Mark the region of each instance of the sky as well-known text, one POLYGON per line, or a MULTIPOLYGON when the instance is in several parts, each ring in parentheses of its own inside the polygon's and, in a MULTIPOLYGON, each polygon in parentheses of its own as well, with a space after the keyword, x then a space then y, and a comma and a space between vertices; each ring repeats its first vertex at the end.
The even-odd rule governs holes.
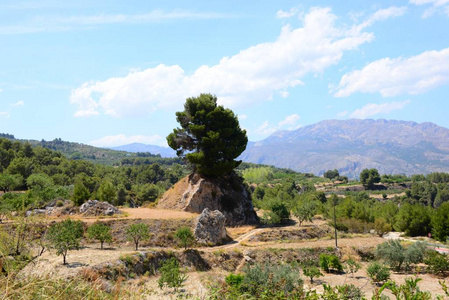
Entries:
POLYGON ((56 138, 103 147, 123 145, 135 142, 166 146, 166 136, 177 126, 175 112, 183 110, 184 99, 204 93, 216 94, 219 104, 235 111, 251 142, 261 140, 278 130, 292 130, 328 119, 390 119, 432 123, 449 128, 449 0, 370 1, 366 0, 318 1, 263 0, 257 1, 136 1, 79 0, 75 1, 45 0, 0 0, 0 133, 9 133, 20 139, 51 140, 56 138))

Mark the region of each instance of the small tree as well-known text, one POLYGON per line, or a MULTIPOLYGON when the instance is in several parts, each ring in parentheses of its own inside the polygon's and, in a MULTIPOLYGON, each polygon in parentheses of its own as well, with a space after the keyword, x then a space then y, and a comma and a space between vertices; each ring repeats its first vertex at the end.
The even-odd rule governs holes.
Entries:
POLYGON ((111 228, 107 225, 101 222, 97 221, 87 229, 87 235, 89 239, 93 239, 98 240, 100 241, 101 249, 103 249, 103 246, 104 242, 111 242, 112 240, 112 236, 110 232, 111 228))
POLYGON ((193 244, 193 243, 195 239, 191 229, 188 227, 182 227, 178 229, 175 234, 175 238, 178 239, 181 244, 184 248, 185 249, 193 244))
POLYGON ((143 240, 149 239, 150 237, 149 227, 145 224, 143 223, 139 223, 137 224, 133 224, 128 226, 126 230, 126 234, 128 238, 128 240, 133 241, 135 245, 135 249, 137 252, 138 248, 139 242, 143 240))
POLYGON ((336 169, 332 170, 329 170, 325 172, 323 176, 328 179, 332 180, 340 176, 339 171, 336 169))
POLYGON ((80 246, 80 242, 83 235, 83 226, 81 221, 72 221, 71 219, 67 219, 63 221, 55 224, 50 227, 47 232, 47 238, 49 242, 51 247, 56 250, 56 255, 63 255, 63 265, 67 264, 66 261, 66 257, 69 250, 76 249, 78 250, 80 246))
POLYGON ((316 203, 313 201, 307 201, 307 199, 302 199, 304 200, 299 201, 293 211, 293 215, 298 218, 299 223, 299 227, 305 221, 307 221, 312 222, 316 211, 316 203))
POLYGON ((303 268, 303 272, 304 276, 309 277, 310 279, 311 284, 313 283, 313 279, 318 277, 322 277, 323 275, 317 267, 313 266, 311 267, 307 267, 303 268))
POLYGON ((361 265, 354 260, 355 259, 349 258, 345 263, 345 268, 346 272, 352 275, 358 271, 361 267, 361 265))
POLYGON ((175 289, 175 292, 179 286, 180 288, 187 278, 187 275, 183 274, 180 270, 178 261, 175 257, 171 257, 171 258, 165 261, 162 266, 159 270, 161 275, 158 281, 158 284, 161 289, 165 286, 170 287, 175 289))
POLYGON ((366 190, 372 189, 374 186, 374 184, 380 182, 380 176, 378 172, 378 170, 373 168, 374 169, 364 169, 360 174, 360 181, 366 190))
POLYGON ((367 271, 368 276, 369 276, 374 283, 378 284, 382 282, 385 282, 390 279, 390 272, 388 268, 388 267, 377 262, 373 262, 368 266, 367 271))

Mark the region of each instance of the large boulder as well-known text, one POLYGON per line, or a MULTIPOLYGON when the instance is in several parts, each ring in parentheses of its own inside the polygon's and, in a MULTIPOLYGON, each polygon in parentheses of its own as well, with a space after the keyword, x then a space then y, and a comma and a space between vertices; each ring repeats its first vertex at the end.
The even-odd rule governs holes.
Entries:
POLYGON ((214 245, 221 244, 227 238, 226 227, 225 229, 226 218, 220 211, 216 210, 212 211, 207 208, 205 208, 201 214, 196 220, 195 225, 194 234, 197 242, 203 244, 214 245))
POLYGON ((82 204, 79 209, 80 213, 84 215, 85 216, 111 216, 115 214, 119 214, 121 213, 119 209, 112 205, 107 202, 95 200, 88 200, 88 201, 82 204))
POLYGON ((205 208, 212 210, 218 210, 224 214, 226 218, 226 225, 231 226, 250 224, 257 224, 259 220, 255 212, 248 189, 243 183, 243 179, 234 173, 217 178, 210 178, 202 176, 196 173, 193 173, 181 180, 165 193, 158 203, 157 208, 180 210, 197 213, 202 213, 205 208))

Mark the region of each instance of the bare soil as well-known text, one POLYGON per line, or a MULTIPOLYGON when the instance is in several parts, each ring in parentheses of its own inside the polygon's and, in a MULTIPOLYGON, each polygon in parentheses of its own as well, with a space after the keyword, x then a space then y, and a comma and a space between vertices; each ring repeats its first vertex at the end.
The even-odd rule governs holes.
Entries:
MULTIPOLYGON (((325 226, 325 221, 318 220, 313 223, 307 223, 303 226, 291 226, 268 228, 257 228, 253 226, 247 226, 228 228, 228 234, 235 240, 223 246, 196 248, 204 259, 210 265, 211 269, 207 271, 197 271, 191 266, 185 266, 188 277, 182 289, 176 293, 170 289, 159 289, 157 282, 158 276, 141 276, 133 280, 128 280, 125 284, 130 288, 140 288, 146 291, 144 299, 176 299, 181 294, 188 299, 192 298, 205 299, 209 291, 208 287, 223 281, 225 276, 231 272, 239 272, 247 263, 261 261, 283 261, 307 259, 308 255, 312 256, 322 252, 329 251, 335 247, 335 243, 325 226), (322 230, 327 233, 313 237, 304 234, 317 231, 322 230)), ((84 242, 84 247, 78 251, 70 251, 67 257, 68 265, 62 265, 62 256, 56 256, 54 252, 46 252, 22 270, 21 276, 43 276, 47 275, 66 278, 73 276, 79 276, 79 272, 84 268, 92 267, 103 263, 115 263, 121 256, 136 253, 132 244, 125 239, 123 231, 126 224, 134 222, 144 222, 150 225, 153 234, 151 242, 143 243, 138 252, 158 250, 173 251, 177 253, 182 253, 182 249, 177 248, 173 242, 167 244, 166 241, 171 239, 169 234, 184 224, 191 224, 197 214, 159 209, 145 208, 126 208, 124 216, 113 218, 102 218, 101 220, 112 225, 116 242, 110 245, 105 245, 106 250, 99 250, 99 243, 84 242)), ((360 287, 369 299, 375 287, 369 280, 365 270, 367 263, 361 262, 363 266, 354 276, 343 274, 326 274, 313 284, 304 276, 305 287, 323 291, 322 283, 334 285, 351 284, 360 287)), ((354 235, 338 239, 338 245, 342 259, 346 259, 350 256, 356 259, 361 260, 356 249, 372 249, 386 240, 377 236, 371 235, 359 236, 354 235)), ((431 292, 433 297, 444 294, 436 276, 425 274, 418 274, 422 280, 418 284, 421 290, 431 292)), ((413 274, 404 274, 394 273, 391 278, 401 285, 406 278, 413 277, 413 274)), ((88 223, 94 222, 97 218, 77 218, 88 223)))

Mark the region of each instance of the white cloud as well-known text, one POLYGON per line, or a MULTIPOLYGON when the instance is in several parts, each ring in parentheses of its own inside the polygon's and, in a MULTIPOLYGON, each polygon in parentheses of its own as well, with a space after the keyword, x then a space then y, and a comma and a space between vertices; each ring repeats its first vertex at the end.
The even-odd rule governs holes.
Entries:
POLYGON ((24 101, 19 101, 15 103, 10 106, 16 107, 20 106, 24 106, 25 102, 24 104, 24 101))
POLYGON ((379 104, 370 103, 361 108, 354 111, 350 116, 352 118, 358 118, 363 119, 371 117, 375 115, 382 114, 387 114, 395 110, 399 110, 402 109, 411 102, 410 100, 406 100, 406 101, 399 102, 394 102, 379 104))
POLYGON ((417 5, 431 5, 431 7, 426 9, 421 17, 425 18, 429 17, 436 13, 436 12, 443 13, 449 16, 449 0, 410 0, 410 3, 417 5))
POLYGON ((0 92, 3 92, 3 89, 0 89, 0 92))
POLYGON ((95 26, 114 24, 136 24, 155 23, 173 20, 199 20, 216 19, 229 18, 234 16, 211 12, 197 12, 177 10, 168 12, 161 10, 154 10, 144 14, 117 14, 113 15, 109 14, 105 14, 86 16, 73 16, 61 18, 35 17, 32 19, 23 21, 19 24, 0 26, 0 34, 25 34, 43 32, 57 32, 74 30, 79 29, 89 29, 95 26))
POLYGON ((288 116, 287 116, 276 125, 272 126, 273 125, 270 125, 268 121, 266 121, 253 132, 256 133, 256 134, 266 136, 283 129, 292 130, 296 129, 300 127, 297 123, 300 119, 300 116, 297 114, 293 114, 288 116))
POLYGON ((393 6, 385 9, 381 9, 377 11, 373 14, 366 20, 358 26, 358 30, 362 30, 364 28, 370 26, 374 23, 378 21, 382 21, 390 18, 397 17, 404 15, 407 9, 406 7, 397 7, 393 6))
POLYGON ((246 120, 248 116, 244 114, 240 115, 238 115, 238 119, 241 120, 246 120))
POLYGON ((0 110, 0 117, 4 117, 8 118, 10 115, 10 113, 8 112, 1 112, 0 110))
POLYGON ((341 118, 345 117, 348 113, 348 111, 343 111, 338 113, 337 114, 336 116, 339 118, 341 118))
MULTIPOLYGON (((297 114, 293 114, 286 117, 285 118, 285 119, 279 122, 278 125, 279 128, 282 128, 286 126, 292 126, 295 127, 300 118, 301 117, 297 114)), ((291 128, 293 127, 289 127, 291 128)))
POLYGON ((93 140, 88 144, 99 147, 111 147, 124 145, 134 143, 153 144, 151 145, 167 146, 166 139, 158 135, 148 136, 141 135, 127 136, 123 134, 119 134, 114 136, 106 136, 97 140, 93 140))
POLYGON ((357 92, 370 93, 378 92, 385 97, 403 94, 421 94, 438 87, 449 83, 449 47, 440 51, 427 51, 419 55, 408 58, 401 57, 392 59, 386 58, 375 61, 369 64, 361 70, 356 70, 343 75, 335 93, 334 96, 339 97, 345 97, 357 92))
POLYGON ((374 35, 355 28, 344 29, 336 27, 334 23, 336 16, 332 14, 330 8, 314 8, 304 17, 303 27, 294 29, 288 25, 283 27, 279 37, 273 42, 262 43, 241 51, 234 56, 222 58, 218 64, 211 66, 202 65, 191 74, 186 74, 179 65, 170 66, 162 65, 141 71, 134 71, 123 77, 116 77, 97 82, 88 82, 73 90, 70 101, 78 108, 74 116, 87 116, 102 113, 117 117, 127 117, 147 114, 155 110, 179 108, 186 98, 203 92, 216 94, 221 104, 232 107, 248 106, 265 100, 269 100, 277 93, 302 84, 301 78, 308 74, 320 74, 327 68, 338 63, 341 59, 344 53, 372 40, 374 35))
POLYGON ((290 18, 298 14, 299 10, 296 8, 292 8, 288 11, 278 10, 276 14, 276 18, 280 19, 289 18, 290 18))
POLYGON ((265 136, 270 135, 276 131, 278 129, 274 126, 270 126, 269 122, 267 121, 264 122, 264 123, 255 130, 254 131, 255 134, 261 135, 265 136))

